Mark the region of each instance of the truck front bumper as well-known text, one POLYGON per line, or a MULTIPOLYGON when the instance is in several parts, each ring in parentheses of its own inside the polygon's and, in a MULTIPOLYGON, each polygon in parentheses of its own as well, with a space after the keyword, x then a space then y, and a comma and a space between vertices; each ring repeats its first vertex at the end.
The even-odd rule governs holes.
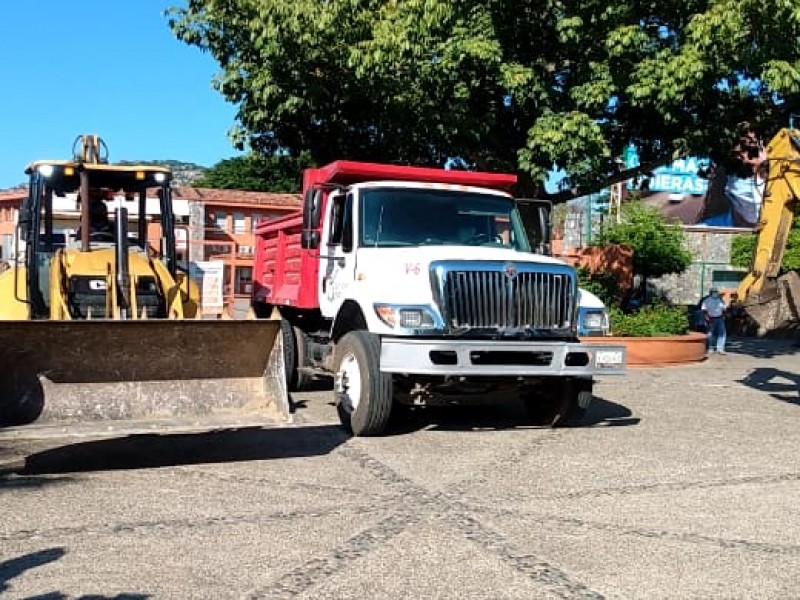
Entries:
POLYGON ((505 341, 397 338, 383 337, 381 343, 380 371, 387 373, 453 376, 586 376, 623 374, 626 369, 626 346, 620 345, 562 342, 528 341, 505 341))

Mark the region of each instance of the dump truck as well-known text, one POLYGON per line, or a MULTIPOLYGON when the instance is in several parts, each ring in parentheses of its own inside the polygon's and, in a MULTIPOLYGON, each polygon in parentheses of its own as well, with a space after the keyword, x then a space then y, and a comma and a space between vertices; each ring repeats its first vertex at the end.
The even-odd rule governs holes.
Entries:
POLYGON ((71 158, 64 160, 36 160, 27 167, 30 188, 19 212, 13 264, 0 277, 0 426, 40 423, 74 423, 105 420, 132 420, 262 411, 284 417, 288 412, 279 322, 267 320, 214 320, 200 318, 198 289, 177 257, 170 169, 144 164, 109 164, 106 144, 96 134, 77 137, 71 158), (72 210, 53 209, 56 198, 73 204, 72 210), (157 210, 147 210, 155 202, 157 210))
POLYGON ((749 333, 764 335, 785 329, 795 330, 800 319, 800 277, 795 271, 780 275, 781 266, 800 193, 800 132, 793 128, 784 128, 773 137, 766 148, 766 177, 761 208, 756 230, 757 239, 751 268, 738 286, 737 294, 740 305, 747 315, 749 333))
POLYGON ((342 424, 355 435, 378 435, 385 431, 391 417, 402 415, 407 407, 521 398, 535 423, 556 426, 578 423, 591 402, 594 375, 625 373, 626 346, 581 342, 577 332, 607 331, 607 315, 601 304, 582 303, 574 268, 541 252, 550 236, 546 213, 536 201, 513 198, 516 175, 339 161, 303 172, 303 210, 279 219, 258 224, 256 231, 252 305, 258 316, 281 315, 288 385, 297 390, 317 373, 333 374, 334 399, 342 424))

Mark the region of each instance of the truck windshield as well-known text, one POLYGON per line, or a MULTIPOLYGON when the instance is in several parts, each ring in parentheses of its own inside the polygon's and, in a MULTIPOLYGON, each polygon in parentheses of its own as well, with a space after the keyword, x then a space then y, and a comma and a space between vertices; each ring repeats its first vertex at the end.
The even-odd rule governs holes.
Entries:
POLYGON ((438 245, 488 246, 505 247, 523 251, 531 251, 514 200, 508 197, 463 191, 434 189, 392 188, 363 189, 360 199, 359 207, 361 218, 359 242, 361 246, 388 247, 438 245))

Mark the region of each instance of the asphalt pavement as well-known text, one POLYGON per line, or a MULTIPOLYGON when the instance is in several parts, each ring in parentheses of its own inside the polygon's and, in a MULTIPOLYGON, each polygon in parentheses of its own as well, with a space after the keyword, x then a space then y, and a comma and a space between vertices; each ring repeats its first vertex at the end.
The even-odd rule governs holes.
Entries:
POLYGON ((201 431, 198 424, 174 423, 168 431, 141 425, 127 430, 39 430, 34 435, 0 433, 0 461, 16 461, 17 474, 0 475, 0 593, 9 598, 436 598, 800 598, 800 371, 797 348, 783 341, 733 340, 727 354, 687 367, 631 370, 627 376, 600 379, 595 400, 583 427, 555 430, 527 427, 519 405, 456 407, 414 412, 381 438, 349 438, 338 425, 327 380, 318 380, 317 390, 294 395, 294 424, 287 425, 250 418, 201 431))

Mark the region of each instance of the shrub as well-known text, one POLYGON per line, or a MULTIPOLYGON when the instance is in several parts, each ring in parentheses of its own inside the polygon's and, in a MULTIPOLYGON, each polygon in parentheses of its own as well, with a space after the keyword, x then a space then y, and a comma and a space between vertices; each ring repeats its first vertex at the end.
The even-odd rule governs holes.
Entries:
POLYGON ((578 283, 581 288, 595 295, 604 303, 606 307, 619 306, 620 302, 620 288, 618 280, 613 274, 603 271, 593 273, 585 267, 580 267, 577 269, 578 279, 578 283))
POLYGON ((686 308, 660 303, 646 305, 633 312, 627 313, 616 307, 610 308, 611 330, 613 335, 624 337, 651 337, 681 335, 687 333, 689 329, 689 321, 686 308))
POLYGON ((668 222, 658 209, 639 201, 632 201, 623 205, 623 220, 619 223, 608 224, 592 243, 594 245, 620 244, 633 248, 633 269, 635 273, 641 275, 645 280, 672 273, 681 273, 691 264, 692 258, 691 253, 686 248, 684 232, 679 224, 668 222))

